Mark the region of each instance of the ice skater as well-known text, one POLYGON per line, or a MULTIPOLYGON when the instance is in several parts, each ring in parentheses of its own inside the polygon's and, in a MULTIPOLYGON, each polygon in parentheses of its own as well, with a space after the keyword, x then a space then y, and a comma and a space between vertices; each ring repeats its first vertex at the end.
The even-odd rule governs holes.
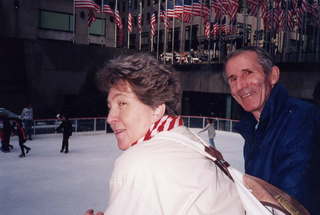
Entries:
POLYGON ((68 117, 69 116, 65 116, 58 114, 57 117, 60 120, 62 120, 62 122, 56 130, 57 132, 61 132, 62 129, 63 131, 63 135, 62 146, 60 152, 68 153, 69 151, 69 138, 72 134, 72 124, 68 117))
POLYGON ((24 108, 23 109, 21 115, 21 119, 23 120, 23 124, 26 132, 25 131, 27 137, 28 135, 29 140, 32 140, 32 133, 33 117, 33 109, 31 104, 29 104, 24 108))
POLYGON ((19 144, 21 151, 21 155, 20 153, 19 157, 25 157, 26 154, 28 154, 31 149, 31 148, 25 145, 24 143, 25 143, 27 139, 24 128, 23 127, 22 122, 21 120, 17 120, 16 123, 16 133, 18 136, 19 140, 19 144), (25 151, 26 148, 26 152, 25 151))
POLYGON ((209 118, 207 120, 207 124, 203 129, 198 132, 198 134, 199 134, 207 130, 208 132, 209 143, 212 147, 216 147, 215 146, 214 138, 216 134, 214 126, 213 119, 209 118))

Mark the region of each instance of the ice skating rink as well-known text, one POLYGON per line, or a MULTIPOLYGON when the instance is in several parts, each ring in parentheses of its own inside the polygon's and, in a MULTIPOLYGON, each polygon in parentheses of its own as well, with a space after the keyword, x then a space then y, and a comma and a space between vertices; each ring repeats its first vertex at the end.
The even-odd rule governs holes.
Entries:
MULTIPOLYGON (((32 141, 27 141, 26 145, 32 148, 29 154, 24 158, 19 158, 20 151, 16 136, 11 139, 11 143, 14 147, 13 151, 9 153, 4 153, 0 152, 0 214, 7 215, 82 215, 88 208, 92 208, 103 211, 106 208, 108 199, 108 181, 110 177, 114 160, 121 152, 117 147, 113 134, 109 134, 101 133, 74 133, 70 140, 70 151, 68 154, 60 153, 61 142, 62 138, 61 134, 41 135, 36 135, 32 141)), ((217 148, 222 152, 226 160, 234 167, 243 171, 243 158, 242 154, 243 140, 238 134, 227 132, 218 131, 215 140, 217 148)), ((207 133, 204 132, 199 135, 208 142, 207 133)), ((199 131, 199 129, 192 129, 193 133, 199 131)))

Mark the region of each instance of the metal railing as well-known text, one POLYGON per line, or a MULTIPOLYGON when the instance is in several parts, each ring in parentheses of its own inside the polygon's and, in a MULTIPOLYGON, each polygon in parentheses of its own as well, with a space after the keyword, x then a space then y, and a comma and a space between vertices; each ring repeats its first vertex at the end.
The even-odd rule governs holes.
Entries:
MULTIPOLYGON (((72 122, 73 130, 75 132, 97 132, 99 131, 112 132, 111 128, 107 125, 105 117, 98 117, 94 118, 73 118, 69 120, 72 122)), ((60 125, 61 121, 56 119, 36 119, 33 123, 33 135, 44 134, 48 134, 57 133, 56 128, 60 125)), ((195 128, 202 128, 207 125, 206 119, 209 117, 190 116, 182 116, 182 118, 186 127, 195 128)), ((238 121, 229 119, 219 118, 210 117, 214 120, 215 128, 218 130, 233 132, 234 131, 234 127, 238 121)))

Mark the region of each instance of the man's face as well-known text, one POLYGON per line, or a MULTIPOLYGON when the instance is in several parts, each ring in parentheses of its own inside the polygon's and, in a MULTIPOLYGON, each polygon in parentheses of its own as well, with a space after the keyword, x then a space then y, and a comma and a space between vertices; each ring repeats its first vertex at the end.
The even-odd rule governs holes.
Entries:
POLYGON ((230 59, 227 63, 225 69, 227 79, 232 95, 236 101, 240 104, 245 111, 252 113, 257 120, 259 121, 260 115, 267 100, 270 94, 271 90, 273 86, 278 80, 279 76, 279 72, 278 67, 274 66, 271 73, 267 76, 264 72, 262 66, 258 62, 257 56, 255 52, 251 51, 246 51, 237 56, 230 59))

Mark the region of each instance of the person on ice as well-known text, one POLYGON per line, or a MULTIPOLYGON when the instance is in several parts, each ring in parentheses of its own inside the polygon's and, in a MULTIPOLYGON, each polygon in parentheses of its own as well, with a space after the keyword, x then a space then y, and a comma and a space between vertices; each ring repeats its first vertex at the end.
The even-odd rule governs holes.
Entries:
POLYGON ((215 147, 215 144, 214 139, 216 134, 214 126, 213 119, 209 118, 207 120, 207 124, 203 129, 198 132, 198 134, 199 134, 205 131, 208 131, 208 136, 210 145, 213 147, 215 147))
MULTIPOLYGON (((198 215, 202 214, 237 215, 245 213, 234 183, 212 162, 203 155, 188 145, 192 141, 200 141, 197 137, 183 125, 182 119, 179 115, 181 94, 180 84, 174 74, 173 68, 159 63, 155 58, 145 54, 138 54, 125 57, 120 57, 112 61, 103 68, 98 77, 102 87, 109 94, 107 99, 109 111, 107 119, 114 133, 119 148, 125 152, 116 160, 110 182, 110 198, 105 215, 144 215, 148 214, 157 215, 163 214, 168 215, 187 214, 198 215)), ((94 214, 94 210, 88 210, 86 214, 94 214)))
POLYGON ((66 116, 58 114, 57 117, 60 120, 62 120, 62 122, 56 129, 57 132, 61 132, 62 130, 63 134, 62 145, 60 152, 68 153, 69 151, 69 138, 72 134, 73 130, 72 124, 67 115, 66 116))

